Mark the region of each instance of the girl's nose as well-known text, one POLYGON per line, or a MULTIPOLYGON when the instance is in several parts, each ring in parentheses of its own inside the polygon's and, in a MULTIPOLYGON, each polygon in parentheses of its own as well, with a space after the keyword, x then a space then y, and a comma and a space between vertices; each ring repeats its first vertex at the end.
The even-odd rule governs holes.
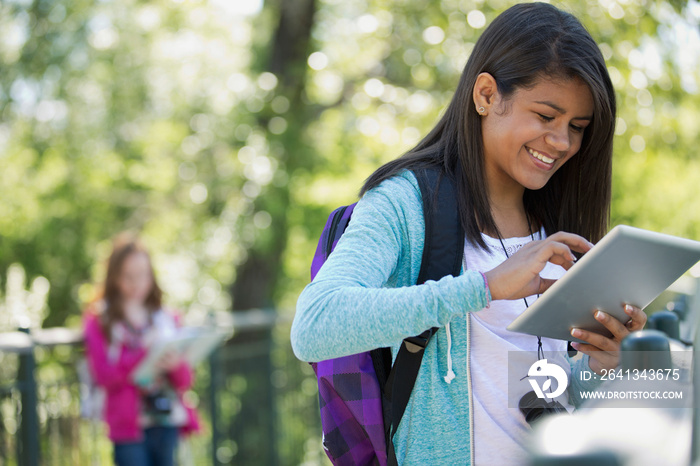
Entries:
POLYGON ((567 127, 562 130, 560 129, 554 129, 545 134, 545 143, 546 143, 558 151, 562 152, 566 152, 570 149, 571 145, 570 137, 567 124, 567 127))

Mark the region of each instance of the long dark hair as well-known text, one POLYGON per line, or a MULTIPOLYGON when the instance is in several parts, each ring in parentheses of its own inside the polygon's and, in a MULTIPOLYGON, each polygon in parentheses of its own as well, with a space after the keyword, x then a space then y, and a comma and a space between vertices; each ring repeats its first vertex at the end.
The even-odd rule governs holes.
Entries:
POLYGON ((106 338, 110 341, 112 324, 124 320, 123 301, 119 287, 119 279, 125 260, 133 254, 143 254, 148 258, 152 284, 151 289, 144 303, 150 315, 161 308, 162 302, 162 291, 157 282, 148 251, 141 241, 134 235, 128 232, 123 232, 115 237, 113 244, 113 249, 107 263, 107 269, 105 279, 96 301, 102 301, 104 307, 100 316, 101 327, 106 338))
POLYGON ((486 185, 483 142, 481 136, 481 119, 474 106, 472 95, 477 76, 484 71, 495 77, 499 93, 507 100, 517 89, 532 87, 540 77, 580 78, 589 87, 594 103, 593 119, 585 131, 579 152, 554 173, 546 185, 538 190, 525 190, 523 201, 527 214, 544 227, 548 236, 558 231, 573 232, 596 242, 607 232, 610 212, 613 138, 616 110, 615 93, 600 50, 588 32, 574 16, 545 3, 517 4, 503 12, 490 24, 478 40, 463 71, 455 93, 444 115, 430 133, 411 150, 376 170, 364 183, 360 195, 403 170, 439 165, 455 181, 461 222, 468 240, 476 246, 488 249, 481 235, 480 226, 486 231, 498 231, 490 209, 486 185))

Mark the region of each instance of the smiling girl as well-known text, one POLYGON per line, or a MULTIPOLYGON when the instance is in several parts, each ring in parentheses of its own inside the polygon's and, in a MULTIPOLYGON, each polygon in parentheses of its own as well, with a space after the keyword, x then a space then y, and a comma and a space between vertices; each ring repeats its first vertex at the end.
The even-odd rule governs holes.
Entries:
MULTIPOLYGON (((291 341, 297 357, 307 361, 319 361, 389 346, 395 358, 403 339, 439 327, 427 346, 410 400, 393 441, 398 464, 523 464, 530 427, 521 411, 508 405, 508 352, 538 353, 564 368, 570 380, 568 391, 557 400, 569 412, 582 403, 577 391, 598 384, 594 374, 617 365, 620 342, 629 332, 643 327, 647 318, 638 307, 625 306, 630 321, 623 323, 601 311, 595 315, 612 333, 612 338, 580 330, 575 335, 589 344, 573 345, 585 355, 570 360, 566 342, 510 332, 505 327, 572 266, 576 253, 586 253, 608 230, 611 190, 612 147, 616 107, 614 91, 600 50, 577 18, 545 3, 518 4, 499 15, 480 37, 464 69, 452 101, 433 130, 415 148, 380 168, 366 180, 346 232, 314 279, 299 296, 291 341), (453 184, 465 239, 461 274, 415 285, 422 258, 424 222, 420 190, 412 169, 437 166, 453 184), (592 382, 585 386, 580 375, 585 372, 592 382)), ((526 375, 536 356, 517 366, 517 376, 526 375)), ((521 396, 531 389, 527 380, 517 387, 521 396)))
POLYGON ((170 311, 163 308, 161 290, 156 280, 149 254, 140 241, 127 233, 116 237, 113 250, 109 258, 105 280, 100 299, 87 310, 85 317, 85 341, 87 360, 96 384, 104 388, 106 395, 104 418, 109 428, 109 436, 114 444, 114 459, 117 466, 169 466, 174 464, 178 434, 198 430, 198 423, 194 409, 185 405, 182 394, 193 384, 193 372, 187 362, 168 352, 158 361, 155 381, 147 386, 139 386, 132 379, 132 374, 147 352, 150 345, 159 339, 174 334, 179 324, 177 317, 170 311))

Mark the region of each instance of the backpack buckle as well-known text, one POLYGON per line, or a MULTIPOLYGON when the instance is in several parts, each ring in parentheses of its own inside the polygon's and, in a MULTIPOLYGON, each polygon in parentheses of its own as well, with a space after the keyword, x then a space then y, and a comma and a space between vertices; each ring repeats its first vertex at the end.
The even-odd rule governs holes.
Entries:
POLYGON ((428 329, 420 335, 406 338, 404 342, 407 349, 410 353, 417 353, 425 349, 433 333, 432 329, 428 329))

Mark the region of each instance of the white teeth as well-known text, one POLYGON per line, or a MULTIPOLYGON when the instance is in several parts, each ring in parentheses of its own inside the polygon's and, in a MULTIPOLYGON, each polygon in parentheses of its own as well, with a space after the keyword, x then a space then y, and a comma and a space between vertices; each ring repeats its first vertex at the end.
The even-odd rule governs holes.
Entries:
POLYGON ((546 163, 550 164, 554 162, 556 160, 551 158, 547 157, 535 150, 530 148, 527 148, 528 152, 534 156, 536 158, 546 163))

